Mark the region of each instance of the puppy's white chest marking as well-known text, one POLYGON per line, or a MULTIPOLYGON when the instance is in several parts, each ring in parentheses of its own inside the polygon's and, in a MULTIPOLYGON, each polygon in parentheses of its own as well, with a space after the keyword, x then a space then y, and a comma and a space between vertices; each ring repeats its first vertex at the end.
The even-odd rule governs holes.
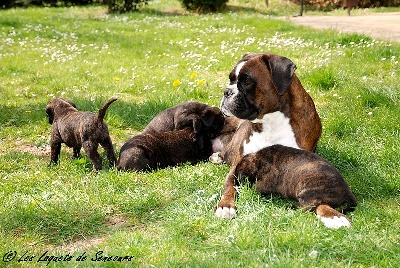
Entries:
POLYGON ((282 112, 277 111, 273 113, 267 114, 261 119, 256 119, 251 122, 254 123, 262 123, 262 132, 253 132, 250 137, 248 143, 245 141, 243 145, 243 153, 244 155, 256 152, 266 147, 271 146, 275 144, 280 144, 286 146, 295 148, 299 148, 295 138, 294 133, 290 124, 289 123, 290 119, 285 116, 282 112))

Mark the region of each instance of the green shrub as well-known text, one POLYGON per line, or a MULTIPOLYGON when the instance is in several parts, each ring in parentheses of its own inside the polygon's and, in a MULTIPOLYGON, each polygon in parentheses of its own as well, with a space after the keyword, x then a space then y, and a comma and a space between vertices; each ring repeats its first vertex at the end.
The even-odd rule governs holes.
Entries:
POLYGON ((148 4, 149 0, 106 0, 105 2, 108 6, 109 11, 112 12, 119 12, 123 13, 128 12, 135 11, 139 10, 140 6, 148 4))
POLYGON ((214 12, 220 11, 224 9, 228 0, 180 0, 181 3, 184 8, 190 11, 199 12, 199 13, 214 12))
POLYGON ((17 7, 38 6, 52 7, 61 6, 70 6, 83 5, 87 5, 95 3, 102 3, 102 0, 2 0, 0 6, 0 8, 6 9, 7 8, 17 7))

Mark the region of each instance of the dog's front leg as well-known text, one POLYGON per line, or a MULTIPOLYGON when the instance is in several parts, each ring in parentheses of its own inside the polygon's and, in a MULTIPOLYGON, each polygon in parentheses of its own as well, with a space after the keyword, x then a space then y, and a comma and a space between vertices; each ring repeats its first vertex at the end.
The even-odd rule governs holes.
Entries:
POLYGON ((238 185, 238 181, 236 175, 236 166, 232 166, 229 173, 226 178, 224 186, 224 192, 216 208, 215 213, 216 216, 221 218, 232 219, 232 218, 236 217, 236 209, 235 202, 236 188, 234 188, 238 185))

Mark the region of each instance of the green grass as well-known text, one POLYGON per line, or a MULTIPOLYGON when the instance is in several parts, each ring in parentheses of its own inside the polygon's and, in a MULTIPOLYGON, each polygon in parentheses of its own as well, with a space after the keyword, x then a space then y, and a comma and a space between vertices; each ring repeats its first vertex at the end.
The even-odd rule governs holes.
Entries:
POLYGON ((0 10, 0 258, 10 251, 16 251, 18 258, 27 252, 36 256, 32 262, 9 262, 9 267, 43 267, 47 263, 37 263, 38 257, 48 250, 48 255, 75 255, 72 262, 59 262, 49 267, 89 267, 102 265, 91 260, 99 250, 105 255, 134 256, 131 262, 108 262, 106 267, 135 265, 142 267, 260 267, 400 267, 400 173, 400 134, 399 130, 400 112, 400 45, 356 34, 344 34, 301 27, 275 17, 296 14, 298 7, 274 0, 267 9, 262 1, 236 1, 229 3, 228 12, 200 16, 184 12, 177 1, 156 1, 137 14, 108 15, 104 7, 42 8, 0 10), (323 124, 323 133, 316 151, 336 166, 348 182, 359 202, 357 209, 349 215, 354 225, 350 229, 328 230, 313 214, 291 209, 293 202, 274 196, 262 196, 244 184, 238 200, 238 217, 232 221, 215 218, 212 210, 220 196, 228 166, 203 163, 194 166, 184 165, 148 173, 129 173, 106 169, 96 174, 91 172, 91 162, 86 158, 72 160, 68 149, 63 146, 60 165, 48 168, 50 129, 44 110, 47 103, 54 95, 73 100, 81 110, 95 111, 112 95, 120 99, 110 106, 106 118, 117 152, 125 141, 142 130, 154 115, 168 107, 191 99, 218 106, 230 70, 243 54, 250 52, 268 51, 288 57, 297 65, 297 74, 315 102, 323 124), (74 260, 85 252, 88 258, 80 264, 74 260), (175 80, 180 80, 181 86, 172 86, 175 80))

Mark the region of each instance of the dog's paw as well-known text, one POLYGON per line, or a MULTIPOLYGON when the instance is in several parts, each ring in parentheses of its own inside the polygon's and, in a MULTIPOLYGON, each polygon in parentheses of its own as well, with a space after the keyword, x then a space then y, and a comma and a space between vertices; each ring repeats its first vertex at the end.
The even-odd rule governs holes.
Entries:
POLYGON ((351 223, 344 215, 340 216, 329 217, 325 217, 318 215, 317 216, 323 223, 327 228, 333 229, 337 229, 343 227, 350 227, 351 225, 351 223))
POLYGON ((223 163, 223 160, 221 156, 220 152, 216 152, 214 153, 209 157, 209 161, 216 164, 220 164, 223 163))
POLYGON ((232 208, 226 207, 218 207, 215 212, 215 215, 220 218, 231 219, 235 218, 236 216, 236 209, 231 207, 232 208))

